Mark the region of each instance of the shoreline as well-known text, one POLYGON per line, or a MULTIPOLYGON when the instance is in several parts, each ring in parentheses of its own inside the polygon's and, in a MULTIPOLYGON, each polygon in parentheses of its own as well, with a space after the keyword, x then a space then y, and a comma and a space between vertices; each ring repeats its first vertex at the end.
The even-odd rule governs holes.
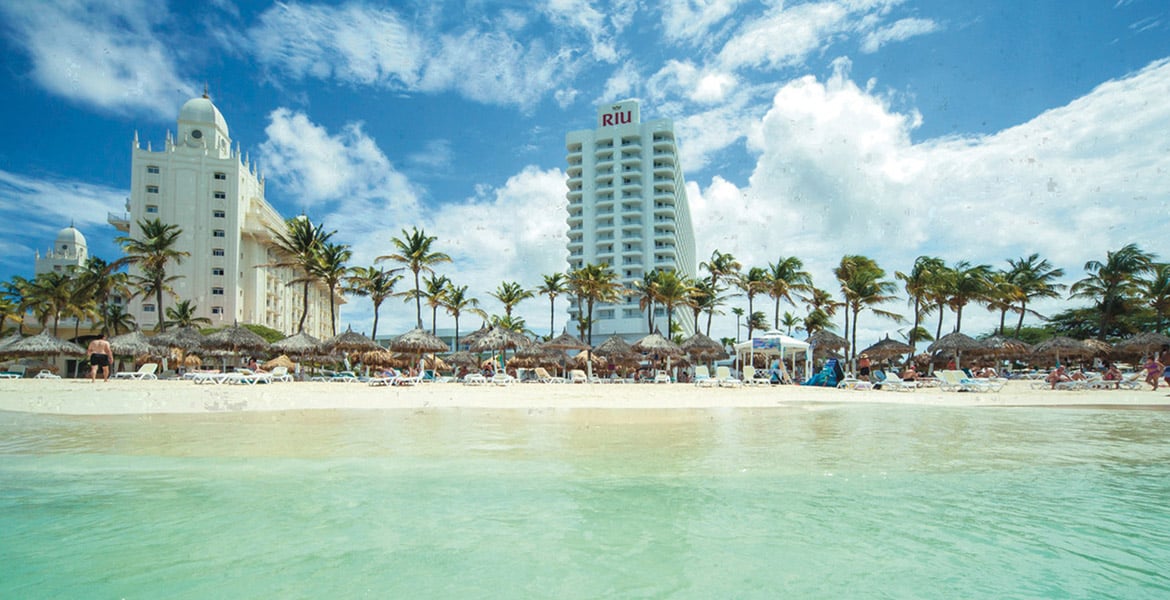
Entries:
POLYGON ((904 392, 881 390, 844 390, 790 385, 730 388, 701 388, 688 384, 527 384, 467 386, 455 383, 427 383, 410 387, 373 387, 363 384, 306 382, 247 385, 196 385, 189 381, 116 381, 91 383, 84 379, 46 380, 0 380, 0 411, 69 415, 194 414, 352 409, 378 410, 442 408, 492 409, 608 409, 710 410, 732 408, 779 408, 803 405, 894 404, 949 407, 1023 407, 1101 409, 1170 410, 1170 387, 1157 390, 1036 390, 1026 381, 1011 381, 999 392, 945 392, 933 387, 904 392))

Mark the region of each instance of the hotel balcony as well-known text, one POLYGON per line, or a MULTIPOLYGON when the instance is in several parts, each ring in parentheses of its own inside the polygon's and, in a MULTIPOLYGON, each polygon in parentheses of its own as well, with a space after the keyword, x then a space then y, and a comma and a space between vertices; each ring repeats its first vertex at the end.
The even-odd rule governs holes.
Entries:
POLYGON ((111 212, 107 212, 107 222, 123 233, 129 233, 130 229, 130 222, 129 215, 124 213, 120 214, 111 212))

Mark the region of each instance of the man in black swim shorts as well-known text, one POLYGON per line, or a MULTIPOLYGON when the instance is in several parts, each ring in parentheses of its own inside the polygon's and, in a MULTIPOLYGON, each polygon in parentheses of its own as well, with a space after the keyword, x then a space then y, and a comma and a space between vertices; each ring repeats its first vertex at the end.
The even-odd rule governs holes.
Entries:
POLYGON ((96 374, 99 369, 104 370, 103 380, 108 381, 110 373, 110 366, 113 361, 113 356, 112 349, 109 343, 106 339, 106 334, 102 333, 98 338, 89 343, 87 350, 91 367, 90 372, 90 378, 91 382, 95 381, 96 374))

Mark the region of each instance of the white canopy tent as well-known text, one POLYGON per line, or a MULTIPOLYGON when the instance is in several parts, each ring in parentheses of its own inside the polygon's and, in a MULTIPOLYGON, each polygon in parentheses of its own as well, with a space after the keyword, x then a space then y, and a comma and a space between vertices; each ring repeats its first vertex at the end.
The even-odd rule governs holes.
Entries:
POLYGON ((782 364, 786 356, 792 357, 794 362, 796 356, 803 352, 805 361, 804 372, 806 377, 811 373, 812 365, 812 348, 809 343, 788 336, 777 330, 770 330, 749 340, 736 344, 734 347, 738 361, 742 356, 749 355, 749 360, 754 360, 754 354, 762 354, 768 356, 777 356, 782 364))

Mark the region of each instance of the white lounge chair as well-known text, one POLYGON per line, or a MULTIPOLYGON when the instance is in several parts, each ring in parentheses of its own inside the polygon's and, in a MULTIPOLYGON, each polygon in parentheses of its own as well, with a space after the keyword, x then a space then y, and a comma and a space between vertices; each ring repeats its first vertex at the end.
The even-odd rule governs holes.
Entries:
POLYGON ((537 377, 537 381, 541 383, 566 383, 566 379, 562 377, 552 376, 544 367, 535 367, 534 372, 537 377))
POLYGON ((61 377, 55 374, 48 370, 43 369, 33 378, 38 379, 61 379, 61 377))
POLYGON ((570 370, 570 383, 588 383, 589 380, 585 372, 581 370, 570 370))
POLYGON ((770 385, 770 380, 769 379, 757 377, 757 369, 752 365, 745 365, 743 368, 743 383, 747 385, 757 386, 760 385, 770 385))
POLYGON ((882 389, 896 391, 915 391, 919 385, 915 382, 903 381, 897 374, 881 372, 885 378, 880 382, 882 389))
POLYGON ((487 378, 481 374, 477 373, 472 373, 464 376, 462 383, 465 385, 483 385, 488 382, 487 378))
POLYGON ((515 378, 505 373, 495 373, 491 379, 491 384, 499 386, 507 386, 512 384, 515 380, 515 378))
POLYGON ((713 385, 716 383, 711 379, 708 367, 705 365, 700 365, 695 367, 695 371, 693 381, 696 386, 703 387, 713 385))
POLYGON ((24 365, 14 365, 4 372, 0 372, 0 379, 19 379, 25 376, 27 367, 24 365))
POLYGON ((288 368, 284 366, 276 366, 270 373, 271 377, 274 382, 293 382, 294 380, 293 376, 288 372, 288 368))
POLYGON ((157 379, 156 372, 158 367, 158 363, 144 363, 137 371, 125 372, 118 372, 112 377, 116 379, 147 380, 153 380, 157 379))
POLYGON ((668 372, 659 371, 655 373, 654 383, 672 383, 671 377, 668 372))
POLYGON ((718 366, 714 377, 719 387, 742 387, 743 383, 742 381, 732 376, 729 367, 725 366, 718 366))

